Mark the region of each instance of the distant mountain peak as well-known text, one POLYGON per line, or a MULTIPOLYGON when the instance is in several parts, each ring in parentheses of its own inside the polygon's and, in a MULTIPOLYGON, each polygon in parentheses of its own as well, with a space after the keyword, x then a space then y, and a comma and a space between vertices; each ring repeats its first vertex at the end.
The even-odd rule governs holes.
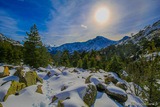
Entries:
POLYGON ((103 36, 96 36, 96 38, 93 38, 99 40, 100 39, 101 40, 105 40, 103 39, 107 40, 111 40, 103 36))
MULTIPOLYGON (((107 47, 111 45, 113 45, 118 43, 121 41, 117 41, 111 40, 102 36, 96 36, 98 37, 89 40, 85 42, 77 42, 64 44, 58 47, 52 47, 48 49, 50 51, 48 52, 55 53, 59 51, 63 52, 63 51, 67 50, 71 53, 73 53, 75 51, 81 52, 84 51, 88 51, 95 50, 97 51, 107 47)), ((123 38, 123 40, 129 37, 127 37, 127 36, 123 38)))
POLYGON ((105 37, 101 36, 96 36, 95 40, 96 39, 100 39, 104 38, 107 39, 105 37))

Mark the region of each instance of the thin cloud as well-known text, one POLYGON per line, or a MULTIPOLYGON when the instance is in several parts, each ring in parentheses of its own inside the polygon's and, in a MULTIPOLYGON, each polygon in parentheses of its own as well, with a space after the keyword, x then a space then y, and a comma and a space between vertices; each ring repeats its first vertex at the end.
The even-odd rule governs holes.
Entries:
POLYGON ((81 27, 85 29, 87 29, 87 26, 86 26, 82 24, 81 27))
POLYGON ((24 32, 24 31, 18 28, 17 25, 18 24, 16 20, 16 19, 13 18, 9 16, 7 12, 0 10, 0 15, 1 13, 0 18, 0 33, 4 34, 9 37, 15 40, 17 40, 21 41, 23 37, 19 35, 18 37, 17 32, 24 32))

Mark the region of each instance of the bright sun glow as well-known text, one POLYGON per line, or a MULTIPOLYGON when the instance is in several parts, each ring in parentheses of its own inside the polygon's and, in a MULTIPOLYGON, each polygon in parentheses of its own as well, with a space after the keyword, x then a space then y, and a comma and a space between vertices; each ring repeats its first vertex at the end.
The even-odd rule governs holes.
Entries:
POLYGON ((109 10, 105 7, 100 7, 102 8, 98 8, 98 9, 95 13, 95 18, 98 23, 102 24, 106 23, 109 18, 109 10))

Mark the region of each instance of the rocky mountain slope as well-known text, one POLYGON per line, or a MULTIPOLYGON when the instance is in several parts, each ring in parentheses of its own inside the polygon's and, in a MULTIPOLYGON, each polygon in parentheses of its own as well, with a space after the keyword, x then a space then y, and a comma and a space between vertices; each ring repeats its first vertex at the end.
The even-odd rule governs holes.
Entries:
POLYGON ((0 34, 0 41, 5 41, 9 42, 14 45, 22 46, 23 45, 19 43, 21 42, 17 41, 13 40, 13 39, 7 37, 1 33, 0 34))
POLYGON ((127 39, 126 40, 119 43, 120 44, 125 44, 130 42, 134 44, 136 44, 140 42, 141 40, 145 38, 145 39, 150 40, 154 37, 157 36, 159 36, 160 34, 160 20, 157 21, 151 25, 149 25, 145 27, 137 33, 132 35, 132 37, 127 39))
POLYGON ((144 107, 144 104, 142 100, 134 94, 135 91, 133 87, 134 83, 130 83, 118 77, 115 73, 111 72, 106 72, 102 70, 97 71, 91 70, 86 70, 75 68, 71 68, 59 67, 57 68, 49 66, 45 68, 40 67, 39 70, 34 70, 27 67, 21 67, 21 68, 14 66, 9 66, 9 70, 7 67, 0 66, 1 75, 0 82, 0 102, 1 106, 6 107, 120 107, 129 106, 144 107))
POLYGON ((87 51, 87 52, 92 50, 96 50, 96 51, 107 47, 111 45, 116 44, 125 40, 129 38, 130 37, 126 36, 120 40, 118 41, 114 41, 106 38, 102 36, 97 36, 96 38, 89 40, 85 42, 80 42, 70 43, 64 44, 58 47, 48 47, 49 51, 52 53, 56 53, 58 51, 64 52, 62 51, 67 50, 71 53, 73 53, 75 51, 81 52, 83 51, 87 51))

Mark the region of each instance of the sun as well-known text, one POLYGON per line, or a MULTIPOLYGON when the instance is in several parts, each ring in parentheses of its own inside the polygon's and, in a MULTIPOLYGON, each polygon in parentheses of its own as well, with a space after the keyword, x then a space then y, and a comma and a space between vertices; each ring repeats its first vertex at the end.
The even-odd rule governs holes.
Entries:
POLYGON ((107 22, 109 18, 109 10, 105 7, 101 7, 97 9, 95 13, 95 18, 96 22, 100 23, 98 24, 103 24, 107 22))

